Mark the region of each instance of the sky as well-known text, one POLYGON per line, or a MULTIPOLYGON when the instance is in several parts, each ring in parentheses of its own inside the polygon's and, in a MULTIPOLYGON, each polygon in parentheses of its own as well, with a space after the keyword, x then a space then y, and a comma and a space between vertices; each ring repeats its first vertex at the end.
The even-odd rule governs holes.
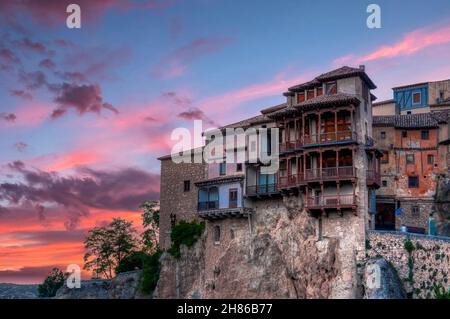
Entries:
POLYGON ((381 100, 392 98, 392 87, 409 83, 450 79, 450 2, 446 0, 411 1, 315 1, 145 0, 0 0, 0 282, 19 283, 40 283, 54 266, 66 269, 68 264, 83 264, 83 239, 90 228, 107 224, 113 217, 127 218, 137 227, 140 223, 139 205, 143 200, 159 198, 160 164, 157 157, 168 154, 176 141, 171 140, 171 132, 179 126, 193 130, 193 120, 203 120, 204 129, 234 122, 256 115, 261 109, 284 102, 283 92, 290 86, 307 81, 322 73, 344 65, 356 67, 364 63, 368 74, 378 87, 373 93, 381 100), (68 3, 77 3, 81 9, 81 29, 69 29, 66 25, 68 3), (381 7, 381 29, 368 29, 366 7, 373 2, 381 7))

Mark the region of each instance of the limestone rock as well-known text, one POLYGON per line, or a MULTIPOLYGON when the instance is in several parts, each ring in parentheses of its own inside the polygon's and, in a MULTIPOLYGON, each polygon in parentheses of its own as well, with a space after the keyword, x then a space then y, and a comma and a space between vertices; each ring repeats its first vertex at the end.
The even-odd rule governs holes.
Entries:
POLYGON ((406 294, 402 283, 395 269, 383 258, 378 258, 374 259, 370 259, 366 264, 364 275, 365 290, 364 299, 406 299, 406 294))

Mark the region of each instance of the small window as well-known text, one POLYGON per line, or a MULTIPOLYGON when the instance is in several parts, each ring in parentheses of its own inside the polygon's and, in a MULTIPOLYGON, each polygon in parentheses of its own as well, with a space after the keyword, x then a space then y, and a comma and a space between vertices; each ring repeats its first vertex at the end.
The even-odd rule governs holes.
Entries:
POLYGON ((184 192, 186 192, 190 191, 190 180, 185 180, 184 183, 184 192))
POLYGON ((428 140, 429 138, 429 132, 428 130, 425 130, 421 131, 421 139, 424 140, 428 140))
POLYGON ((330 82, 326 83, 326 93, 327 95, 336 94, 337 92, 337 83, 335 82, 330 82))
POLYGON ((384 150, 383 155, 381 158, 381 163, 385 164, 388 163, 389 163, 389 154, 386 150, 385 152, 384 150))
POLYGON ((411 188, 417 188, 419 187, 419 183, 418 176, 409 176, 408 179, 408 187, 411 188))
POLYGON ((307 93, 307 99, 309 100, 314 98, 315 96, 314 90, 308 90, 307 93))
POLYGON ((171 213, 170 216, 171 229, 172 227, 173 229, 176 225, 176 221, 177 219, 176 214, 171 213))
POLYGON ((213 234, 214 240, 215 243, 219 243, 220 241, 220 234, 221 236, 220 231, 221 233, 220 229, 220 226, 214 226, 214 230, 213 234))
POLYGON ((384 180, 382 182, 382 187, 387 187, 387 182, 388 181, 384 180))
POLYGON ((323 95, 323 88, 321 87, 317 87, 317 96, 319 96, 323 95))
POLYGON ((382 139, 386 139, 386 131, 385 133, 384 131, 380 133, 380 138, 382 139))
POLYGON ((408 136, 407 131, 402 131, 402 137, 405 138, 408 136))
POLYGON ((407 111, 407 115, 409 115, 413 113, 411 111, 407 111))
POLYGON ((406 163, 409 164, 414 164, 415 160, 414 154, 406 154, 406 163))
POLYGON ((305 100, 305 93, 303 92, 301 93, 297 93, 297 102, 300 103, 304 102, 305 100))
POLYGON ((433 165, 434 163, 434 155, 429 154, 428 156, 427 154, 427 162, 429 165, 433 165))
POLYGON ((419 206, 412 206, 411 208, 411 212, 413 216, 419 216, 420 214, 420 210, 419 206))
POLYGON ((226 163, 220 163, 220 168, 219 166, 220 174, 221 175, 226 175, 226 163))
POLYGON ((238 172, 242 172, 243 167, 242 164, 243 163, 237 163, 236 170, 238 172))
POLYGON ((414 93, 413 94, 413 103, 414 105, 422 103, 421 102, 421 92, 416 92, 414 93))

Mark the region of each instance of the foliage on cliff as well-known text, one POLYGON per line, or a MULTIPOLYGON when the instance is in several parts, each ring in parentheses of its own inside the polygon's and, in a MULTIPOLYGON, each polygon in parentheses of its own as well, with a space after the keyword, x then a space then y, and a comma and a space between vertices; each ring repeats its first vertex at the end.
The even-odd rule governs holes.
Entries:
POLYGON ((42 284, 38 286, 38 293, 39 297, 47 298, 49 297, 53 297, 55 296, 58 289, 63 286, 65 280, 65 276, 61 270, 57 268, 53 268, 52 270, 42 284))
POLYGON ((195 221, 189 223, 184 221, 180 221, 171 231, 171 236, 172 246, 168 250, 169 253, 176 258, 178 258, 181 256, 180 249, 180 245, 185 245, 189 247, 193 246, 195 242, 199 239, 202 234, 204 230, 205 226, 204 222, 199 223, 195 221))

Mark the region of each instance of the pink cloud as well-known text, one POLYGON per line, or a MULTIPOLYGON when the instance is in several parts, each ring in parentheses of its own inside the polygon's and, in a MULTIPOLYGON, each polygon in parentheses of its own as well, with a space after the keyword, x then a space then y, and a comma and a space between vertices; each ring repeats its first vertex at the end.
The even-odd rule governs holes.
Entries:
POLYGON ((226 46, 231 43, 231 38, 199 38, 177 49, 171 53, 161 61, 158 64, 152 71, 157 78, 166 79, 178 77, 184 74, 192 63, 204 56, 220 51, 226 46))
POLYGON ((450 43, 450 26, 436 27, 427 27, 412 31, 404 35, 402 39, 392 44, 382 45, 382 46, 367 54, 359 56, 352 54, 338 58, 334 62, 335 66, 352 61, 354 64, 369 62, 382 59, 396 58, 397 57, 406 56, 414 54, 431 47, 440 45, 450 43))

